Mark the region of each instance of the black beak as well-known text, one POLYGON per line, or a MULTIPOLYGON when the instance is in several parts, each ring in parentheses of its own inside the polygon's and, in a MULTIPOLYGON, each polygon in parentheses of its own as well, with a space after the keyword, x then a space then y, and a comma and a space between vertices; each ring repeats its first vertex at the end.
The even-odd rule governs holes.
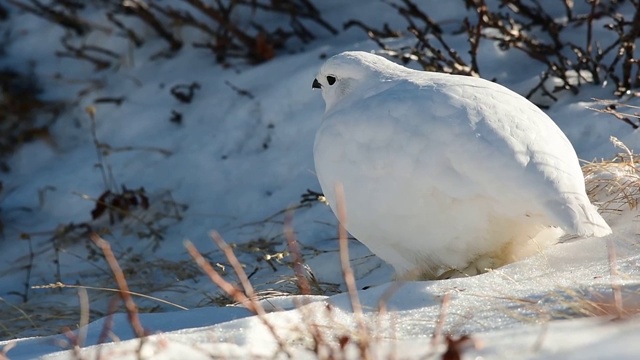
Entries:
POLYGON ((318 80, 316 79, 315 78, 312 85, 312 89, 321 89, 322 87, 322 86, 318 80))

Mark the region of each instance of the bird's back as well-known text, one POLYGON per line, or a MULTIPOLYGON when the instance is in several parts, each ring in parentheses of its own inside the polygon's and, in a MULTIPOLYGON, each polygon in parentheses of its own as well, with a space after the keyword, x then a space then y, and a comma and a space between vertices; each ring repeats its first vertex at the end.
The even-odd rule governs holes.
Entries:
MULTIPOLYGON (((335 212, 337 201, 333 187, 338 183, 343 185, 347 212, 347 229, 375 253, 394 266, 399 274, 408 271, 414 266, 427 273, 437 274, 445 268, 461 269, 485 255, 491 258, 510 256, 518 249, 549 229, 560 228, 567 233, 585 236, 604 236, 612 231, 587 198, 583 177, 576 154, 570 142, 554 122, 536 106, 511 90, 483 79, 410 70, 371 54, 349 53, 326 63, 321 71, 335 80, 335 86, 327 81, 321 85, 327 106, 324 119, 316 135, 314 154, 317 174, 323 190, 335 212)), ((547 246, 558 236, 553 235, 547 246)))
MULTIPOLYGON (((559 226, 569 233, 590 236, 603 236, 611 231, 586 196, 583 177, 575 151, 566 136, 544 112, 523 97, 502 86, 483 79, 417 71, 408 71, 407 79, 397 78, 380 84, 381 92, 369 88, 367 97, 353 100, 347 108, 328 115, 317 136, 327 131, 337 132, 330 136, 339 139, 342 135, 347 144, 341 149, 347 152, 342 157, 358 151, 375 155, 374 166, 368 169, 384 169, 384 159, 388 159, 389 171, 396 171, 389 176, 406 176, 408 171, 421 173, 427 182, 455 198, 463 194, 500 199, 504 199, 505 213, 512 213, 511 207, 523 208, 542 213, 549 218, 549 226, 559 226), (397 168, 407 157, 412 159, 411 164, 421 164, 425 169, 397 168), (464 179, 463 183, 454 179, 464 179)), ((322 156, 316 149, 316 158, 322 156)))

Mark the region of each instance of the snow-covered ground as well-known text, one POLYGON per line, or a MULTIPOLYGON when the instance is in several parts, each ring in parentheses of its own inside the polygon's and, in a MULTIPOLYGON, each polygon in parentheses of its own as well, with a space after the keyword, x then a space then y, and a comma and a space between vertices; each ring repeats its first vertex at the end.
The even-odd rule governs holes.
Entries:
MULTIPOLYGON (((68 337, 59 334, 62 327, 77 328, 82 310, 76 289, 36 289, 28 287, 56 283, 115 288, 110 269, 91 242, 85 228, 64 225, 87 223, 109 241, 126 275, 131 290, 190 308, 177 312, 174 306, 135 296, 144 328, 153 333, 140 347, 125 314, 114 315, 111 330, 118 343, 95 346, 108 318, 100 318, 79 331, 86 336, 81 356, 113 358, 218 358, 286 356, 262 321, 270 323, 292 356, 314 356, 311 332, 316 328, 336 350, 340 339, 345 343, 344 354, 356 359, 360 354, 355 344, 365 336, 358 332, 340 269, 335 219, 328 207, 318 203, 297 207, 292 219, 305 261, 317 280, 319 297, 286 296, 262 301, 272 311, 262 320, 239 306, 221 306, 222 294, 200 271, 184 249, 183 241, 188 238, 215 264, 229 281, 236 282, 227 261, 208 236, 214 228, 233 246, 257 290, 294 291, 289 258, 277 259, 287 248, 283 232, 286 208, 297 205, 306 189, 320 190, 313 169, 312 146, 324 107, 320 94, 311 90, 312 80, 325 57, 346 50, 377 50, 362 30, 351 29, 334 36, 318 28, 318 39, 256 66, 240 63, 225 69, 205 50, 186 47, 170 59, 149 59, 167 45, 146 29, 149 39, 142 48, 132 50, 126 41, 112 33, 92 33, 88 41, 101 44, 122 55, 120 66, 96 72, 90 64, 54 56, 64 31, 47 21, 16 11, 2 26, 8 40, 0 66, 33 70, 42 83, 44 98, 70 104, 51 129, 55 143, 40 141, 24 144, 8 161, 11 171, 0 176, 3 186, 0 214, 4 228, 0 244, 0 326, 7 339, 0 342, 11 359, 74 357, 79 354, 58 351, 68 348, 68 337), (121 185, 133 190, 144 186, 151 208, 112 226, 106 218, 90 219, 96 200, 106 190, 119 190, 121 185), (179 102, 171 93, 172 86, 198 84, 190 103, 179 102), (102 159, 110 179, 104 180, 94 140, 109 146, 102 159), (95 99, 124 97, 121 104, 95 102, 95 99), (171 122, 172 110, 182 115, 181 123, 171 122), (95 127, 88 113, 95 113, 95 127)), ((563 243, 535 256, 476 277, 396 284, 391 269, 356 241, 350 241, 351 259, 363 305, 373 357, 420 358, 439 355, 446 349, 442 341, 432 342, 431 336, 437 332, 471 336, 458 347, 466 358, 599 358, 634 359, 640 356, 640 323, 633 317, 617 321, 612 288, 620 288, 624 308, 632 314, 640 309, 640 256, 635 209, 624 208, 624 212, 605 214, 615 234, 603 239, 582 239, 563 243), (379 313, 379 299, 385 299, 386 311, 379 313), (610 257, 616 254, 614 276, 610 257)), ((569 136, 581 159, 610 158, 618 151, 608 139, 613 135, 633 149, 640 143, 629 125, 588 109, 597 106, 592 98, 612 99, 612 86, 583 86, 579 94, 561 93, 547 112, 569 136)), ((478 48, 480 73, 524 94, 539 80, 541 64, 517 52, 504 52, 487 40, 478 48)), ((384 1, 319 1, 323 16, 337 28, 353 17, 380 28, 386 21, 400 29, 407 25, 384 1)), ((468 14, 458 2, 433 2, 429 14, 446 23, 468 14)), ((88 289, 92 320, 108 313, 113 292, 88 289)), ((450 35, 450 45, 462 54, 468 49, 466 35, 450 35)), ((88 11, 87 18, 100 23, 102 14, 88 11)))

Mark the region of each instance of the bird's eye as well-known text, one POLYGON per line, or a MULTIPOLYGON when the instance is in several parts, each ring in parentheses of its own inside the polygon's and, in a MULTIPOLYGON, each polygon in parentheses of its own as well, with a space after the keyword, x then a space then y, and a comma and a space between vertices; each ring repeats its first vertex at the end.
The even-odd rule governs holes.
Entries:
POLYGON ((330 75, 326 77, 327 81, 329 85, 333 85, 336 81, 336 77, 330 75))

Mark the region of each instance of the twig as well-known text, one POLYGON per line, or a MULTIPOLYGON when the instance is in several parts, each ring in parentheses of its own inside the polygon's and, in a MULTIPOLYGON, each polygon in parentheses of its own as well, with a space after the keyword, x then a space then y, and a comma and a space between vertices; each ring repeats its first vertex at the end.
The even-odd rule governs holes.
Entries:
POLYGON ((532 352, 539 352, 542 348, 543 344, 548 332, 550 319, 549 321, 547 318, 547 320, 543 322, 542 327, 532 347, 532 352))
POLYGON ((254 99, 254 95, 249 91, 244 89, 242 89, 231 83, 230 81, 226 80, 225 79, 225 84, 241 96, 244 96, 250 99, 254 99))
MULTIPOLYGON (((257 315, 262 324, 265 325, 279 346, 279 350, 286 354, 289 358, 293 358, 284 341, 278 334, 275 328, 266 318, 266 312, 262 306, 256 299, 251 284, 244 290, 253 295, 248 297, 241 291, 222 278, 191 242, 187 240, 183 244, 196 263, 209 277, 210 280, 226 293, 230 297, 247 308, 250 311, 257 315)), ((213 232, 211 236, 222 249, 243 284, 249 282, 245 272, 231 249, 217 233, 213 232)))
POLYGON ((343 276, 348 292, 352 308, 358 329, 359 340, 358 343, 361 359, 368 359, 372 357, 369 351, 369 333, 363 317, 363 313, 361 304, 359 298, 353 271, 350 265, 347 230, 346 231, 347 216, 343 185, 338 183, 335 187, 337 214, 339 220, 338 231, 340 254, 340 259, 343 276))
MULTIPOLYGON (((102 250, 106 260, 112 271, 119 289, 120 289, 119 293, 124 303, 127 313, 129 322, 137 338, 142 338, 146 336, 145 331, 141 324, 139 319, 137 307, 132 297, 123 272, 119 265, 117 260, 112 252, 110 244, 95 232, 90 235, 91 240, 102 250)), ((142 342, 140 342, 140 347, 142 346, 142 342)))
POLYGON ((395 281, 389 286, 388 286, 378 300, 378 312, 383 315, 387 313, 387 307, 386 305, 389 300, 405 283, 402 281, 395 281))
POLYGON ((81 352, 81 344, 78 337, 70 328, 66 326, 62 328, 62 333, 66 338, 68 340, 64 345, 71 348, 74 358, 79 360, 83 359, 81 352))
POLYGON ((84 345, 87 337, 89 318, 89 300, 86 288, 78 288, 78 295, 80 307, 80 317, 78 335, 78 344, 81 348, 84 345))
MULTIPOLYGON (((252 37, 239 28, 228 18, 228 14, 207 4, 200 0, 183 0, 187 3, 200 11, 218 24, 223 27, 231 34, 250 52, 250 56, 258 62, 269 60, 274 54, 272 49, 260 49, 260 42, 257 41, 257 38, 252 37)), ((271 47, 267 43, 262 46, 271 47)))
POLYGON ((31 237, 28 235, 26 241, 28 242, 29 254, 29 259, 28 264, 26 268, 26 277, 24 295, 22 296, 25 303, 29 300, 29 292, 31 280, 31 277, 33 269, 33 263, 35 258, 35 254, 33 250, 33 245, 31 237))
POLYGON ((116 14, 112 12, 108 12, 106 15, 107 19, 113 23, 117 27, 122 30, 126 33, 128 38, 134 43, 136 47, 140 47, 144 43, 140 37, 136 32, 129 28, 122 22, 116 18, 116 14))
POLYGON ((113 323, 113 317, 116 311, 117 305, 119 300, 115 297, 110 300, 107 315, 105 318, 98 340, 97 344, 101 344, 106 342, 108 338, 113 337, 113 331, 112 333, 113 323))
POLYGON ((396 280, 389 286, 385 290, 378 300, 377 328, 382 330, 383 326, 382 321, 386 320, 390 322, 389 326, 390 328, 390 335, 391 339, 394 349, 391 353, 395 355, 396 351, 395 350, 397 340, 395 331, 397 323, 397 320, 395 316, 386 316, 390 313, 388 313, 387 305, 389 300, 404 284, 404 282, 396 280))
POLYGON ((96 115, 97 109, 93 105, 85 107, 85 111, 89 117, 91 124, 91 134, 100 167, 101 173, 105 187, 109 190, 113 191, 117 191, 117 185, 111 173, 107 174, 106 168, 107 168, 105 159, 101 150, 102 143, 99 140, 97 134, 97 128, 96 115))
MULTIPOLYGON (((84 289, 102 291, 113 292, 117 292, 119 293, 123 291, 122 289, 117 289, 101 287, 97 287, 84 285, 73 285, 67 284, 59 282, 52 284, 31 286, 32 289, 62 288, 69 288, 84 289)), ((128 291, 130 295, 136 296, 150 300, 159 302, 168 305, 175 307, 181 310, 189 310, 188 308, 166 300, 136 292, 128 291)))
POLYGON ((436 323, 432 340, 432 345, 434 346, 438 344, 442 341, 442 336, 447 314, 451 296, 450 291, 444 294, 442 299, 440 312, 439 317, 436 323))
POLYGON ((592 110, 597 112, 611 115, 617 119, 622 121, 630 125, 634 129, 640 128, 640 116, 636 113, 626 113, 618 111, 618 107, 629 107, 636 108, 633 106, 614 102, 604 101, 606 100, 593 99, 604 105, 606 105, 606 107, 602 109, 587 107, 587 109, 592 110), (636 119, 635 123, 632 118, 636 119))
POLYGON ((180 49, 184 43, 167 30, 163 24, 151 10, 148 4, 141 0, 128 0, 122 2, 122 6, 134 13, 140 19, 148 25, 162 38, 169 44, 171 51, 176 51, 180 49))
POLYGON ((615 307, 617 314, 618 319, 624 318, 623 304, 621 292, 621 287, 619 283, 619 279, 617 265, 617 256, 614 242, 612 238, 607 238, 608 257, 610 269, 611 282, 611 286, 614 302, 615 307))
POLYGON ((217 272, 195 247, 190 241, 186 240, 184 243, 185 247, 198 266, 209 276, 210 280, 235 301, 245 307, 250 311, 257 314, 257 310, 254 308, 254 304, 248 299, 244 293, 222 278, 217 272))
POLYGON ((254 289, 247 276, 240 262, 235 255, 232 249, 222 238, 217 232, 213 231, 209 234, 216 244, 223 252, 225 256, 229 261, 247 296, 253 304, 256 313, 267 314, 257 300, 254 289))
POLYGON ((9 358, 7 355, 8 352, 16 346, 17 342, 18 341, 9 341, 4 345, 0 351, 0 360, 9 360, 9 358))
POLYGON ((298 287, 300 294, 305 295, 310 295, 311 293, 310 286, 302 265, 304 262, 292 227, 293 211, 289 211, 285 214, 284 225, 284 232, 288 248, 292 258, 294 273, 297 279, 296 283, 298 287))
POLYGON ((30 0, 33 5, 29 5, 16 0, 6 0, 11 4, 23 10, 63 26, 74 31, 79 35, 82 35, 88 32, 93 26, 91 25, 81 18, 64 12, 55 10, 50 6, 43 5, 38 0, 30 0))
POLYGON ((100 143, 100 149, 105 152, 112 153, 118 152, 141 151, 156 152, 166 157, 173 155, 173 152, 170 150, 158 147, 148 146, 132 146, 112 147, 105 143, 100 143))

